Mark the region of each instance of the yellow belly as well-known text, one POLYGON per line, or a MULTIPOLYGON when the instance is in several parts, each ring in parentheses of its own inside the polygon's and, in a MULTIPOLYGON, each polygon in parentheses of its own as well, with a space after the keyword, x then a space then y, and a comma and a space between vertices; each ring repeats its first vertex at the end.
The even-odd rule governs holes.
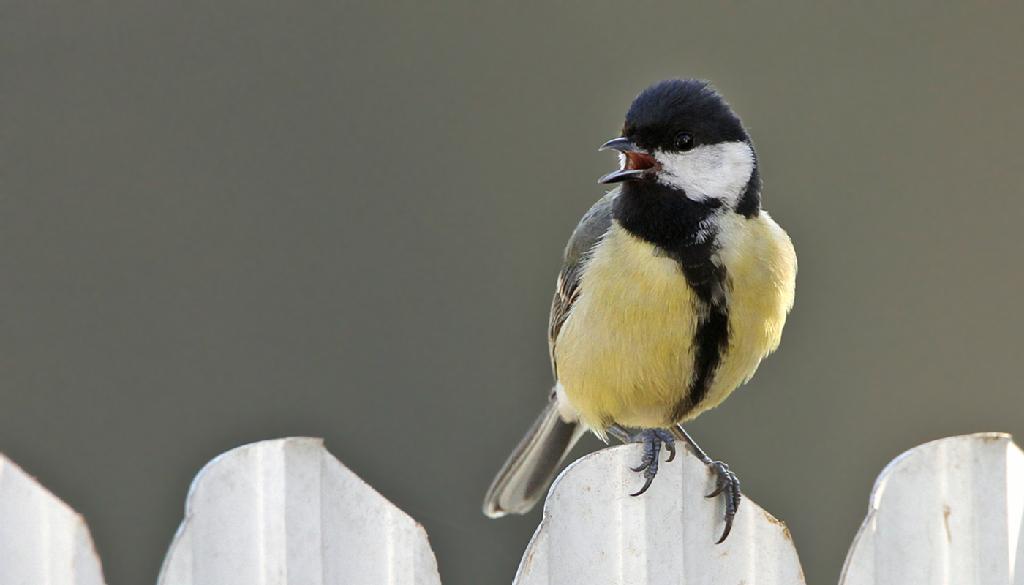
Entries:
MULTIPOLYGON (((698 320, 696 300, 677 263, 615 224, 593 252, 581 283, 581 292, 554 345, 559 382, 569 403, 585 425, 600 433, 610 423, 634 427, 663 427, 683 420, 671 420, 671 411, 686 397, 693 373, 693 337, 698 320)), ((683 417, 685 421, 718 404, 753 374, 762 358, 777 347, 788 310, 792 306, 797 262, 788 236, 764 213, 753 219, 731 216, 721 219, 719 257, 729 276, 729 345, 714 376, 705 400, 683 417)))

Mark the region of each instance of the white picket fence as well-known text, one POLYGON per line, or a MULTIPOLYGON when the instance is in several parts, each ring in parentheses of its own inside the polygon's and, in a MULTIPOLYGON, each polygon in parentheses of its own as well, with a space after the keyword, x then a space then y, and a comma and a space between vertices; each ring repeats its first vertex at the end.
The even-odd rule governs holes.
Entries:
MULTIPOLYGON (((199 472, 188 494, 185 517, 172 543, 157 581, 159 585, 243 585, 440 584, 436 562, 423 528, 332 457, 317 438, 290 438, 245 445, 217 457, 199 472)), ((700 502, 713 482, 704 465, 688 455, 679 465, 665 465, 649 492, 639 499, 626 496, 634 478, 626 467, 639 456, 635 445, 605 449, 574 462, 553 485, 545 505, 543 519, 529 545, 513 582, 518 585, 681 584, 743 583, 748 585, 805 584, 796 551, 786 526, 747 499, 739 511, 731 537, 722 545, 714 545, 710 536, 720 529, 720 511, 700 502)), ((1024 541, 1020 539, 1024 517, 1024 454, 1006 434, 989 433, 954 437, 928 443, 904 453, 883 470, 872 491, 868 514, 848 554, 839 585, 1024 585, 1024 541)), ((103 585, 100 562, 83 519, 9 460, 0 456, 0 585, 103 585)))

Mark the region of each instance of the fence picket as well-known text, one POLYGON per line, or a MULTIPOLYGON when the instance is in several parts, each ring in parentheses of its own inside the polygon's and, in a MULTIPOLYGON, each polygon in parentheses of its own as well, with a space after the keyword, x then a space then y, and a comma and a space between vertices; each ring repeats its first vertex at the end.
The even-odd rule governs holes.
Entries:
POLYGON ((1021 535, 1024 512, 1024 454, 1008 434, 982 433, 941 439, 911 449, 891 462, 878 477, 870 498, 869 511, 848 554, 839 585, 908 585, 946 583, 961 585, 1024 585, 1024 540, 1021 535))
POLYGON ((0 585, 104 585, 100 560, 97 555, 87 526, 82 517, 7 458, 0 454, 0 585))
POLYGON ((186 514, 167 555, 158 581, 159 585, 339 585, 343 584, 440 585, 436 562, 423 528, 376 492, 325 450, 320 439, 290 438, 245 445, 215 458, 197 475, 187 497, 186 514))
MULTIPOLYGON (((172 542, 158 581, 159 585, 335 585, 339 584, 440 585, 436 562, 423 529, 325 451, 320 439, 289 438, 245 445, 215 458, 197 474, 187 497, 186 515, 172 542)), ((639 446, 630 444, 593 453, 570 465, 555 482, 546 501, 543 518, 526 551, 515 578, 515 585, 686 584, 804 585, 795 547, 785 526, 747 499, 741 508, 731 537, 722 546, 713 543, 722 527, 722 506, 703 499, 714 482, 704 465, 686 453, 679 462, 664 466, 649 492, 639 499, 628 496, 640 480, 627 468, 639 459, 639 446)), ((879 476, 871 495, 869 510, 849 552, 839 585, 919 585, 942 583, 961 585, 1024 585, 1024 452, 1005 434, 986 433, 942 439, 916 447, 892 461, 879 476)), ((104 585, 101 566, 84 519, 0 454, 0 585, 104 585)))
POLYGON ((625 445, 596 452, 573 463, 556 479, 545 504, 543 519, 523 556, 514 585, 673 584, 697 585, 741 582, 750 585, 802 585, 805 580, 787 527, 749 500, 745 500, 737 516, 732 534, 722 545, 713 544, 722 530, 722 503, 709 501, 703 496, 712 490, 715 482, 705 465, 689 454, 680 453, 681 461, 663 465, 649 492, 635 498, 627 495, 639 487, 639 475, 629 470, 641 457, 640 445, 625 445))

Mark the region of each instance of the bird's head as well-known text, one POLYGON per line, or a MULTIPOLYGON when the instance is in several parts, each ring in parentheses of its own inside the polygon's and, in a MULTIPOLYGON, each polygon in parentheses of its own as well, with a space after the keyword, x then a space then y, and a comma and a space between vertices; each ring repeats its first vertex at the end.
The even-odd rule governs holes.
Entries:
POLYGON ((750 140, 740 120, 725 101, 706 81, 677 79, 658 82, 641 92, 632 103, 627 113, 621 136, 605 143, 600 149, 620 152, 621 168, 602 177, 599 182, 603 184, 625 182, 656 182, 680 191, 682 195, 696 201, 712 200, 733 207, 740 206, 749 188, 758 189, 755 154, 750 140))

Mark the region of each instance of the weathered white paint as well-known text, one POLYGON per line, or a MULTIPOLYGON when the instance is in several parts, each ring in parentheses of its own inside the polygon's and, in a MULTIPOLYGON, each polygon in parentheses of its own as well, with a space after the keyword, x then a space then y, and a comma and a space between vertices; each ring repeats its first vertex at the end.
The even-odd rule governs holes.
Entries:
POLYGON ((376 492, 325 450, 320 439, 289 438, 246 445, 215 458, 198 474, 189 492, 184 520, 175 537, 159 577, 159 585, 333 585, 350 584, 411 585, 440 585, 436 563, 423 528, 376 492))
MULTIPOLYGON (((440 585, 436 563, 423 529, 334 459, 317 439, 291 438, 246 445, 214 459, 199 473, 190 490, 184 520, 172 544, 159 579, 159 585, 273 585, 398 584, 440 585)), ((515 585, 680 584, 804 585, 796 552, 785 526, 748 500, 743 501, 731 536, 723 545, 713 545, 722 527, 722 504, 704 499, 714 482, 704 465, 687 454, 664 466, 649 492, 637 499, 628 496, 641 482, 628 468, 639 460, 639 446, 632 445, 603 450, 574 462, 555 482, 545 506, 544 517, 524 556, 515 585)), ((1006 434, 990 433, 942 439, 910 450, 888 465, 876 482, 867 516, 848 555, 839 585, 1024 585, 1024 454, 1006 434)), ((101 566, 83 519, 10 461, 0 455, 0 585, 104 585, 101 566)))
POLYGON ((0 454, 0 585, 102 585, 104 581, 100 563, 88 529, 82 517, 43 487, 34 479, 0 454))
POLYGON ((640 461, 640 445, 626 445, 593 453, 571 464, 553 484, 545 505, 543 519, 524 555, 514 585, 594 585, 598 584, 691 585, 711 584, 782 585, 803 585, 804 579, 793 543, 786 526, 746 498, 741 506, 731 535, 722 545, 714 545, 723 528, 723 503, 719 500, 710 501, 703 496, 714 488, 714 479, 704 464, 681 449, 676 461, 663 463, 650 491, 639 497, 629 497, 643 482, 629 467, 640 461))
POLYGON ((925 444, 908 451, 891 462, 877 480, 870 499, 869 511, 848 554, 840 585, 1024 585, 1024 540, 1021 535, 1024 506, 1024 454, 1006 434, 986 433, 946 438, 925 444))

